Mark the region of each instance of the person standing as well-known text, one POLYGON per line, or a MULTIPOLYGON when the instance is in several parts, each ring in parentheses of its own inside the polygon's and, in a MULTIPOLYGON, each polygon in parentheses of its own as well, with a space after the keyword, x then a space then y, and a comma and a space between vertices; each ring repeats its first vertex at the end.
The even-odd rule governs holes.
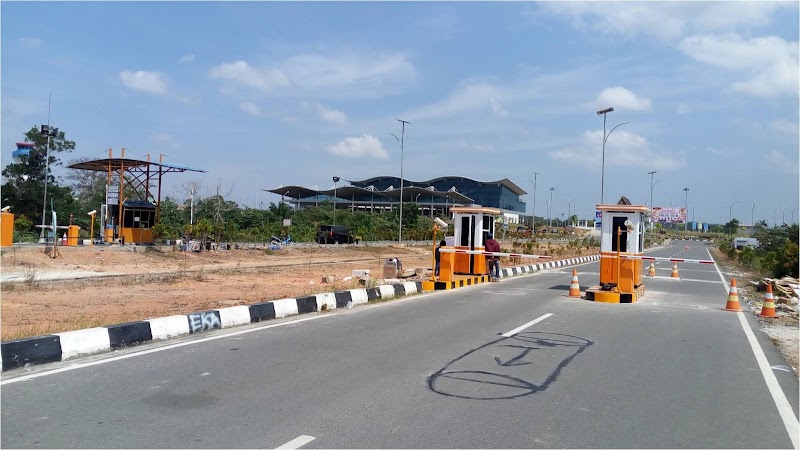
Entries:
POLYGON ((441 240, 438 247, 436 247, 435 252, 435 264, 434 275, 438 277, 440 272, 441 253, 440 251, 441 247, 446 246, 446 242, 445 240, 441 240))
MULTIPOLYGON (((487 255, 487 260, 489 267, 489 273, 491 281, 495 282, 499 282, 499 261, 500 257, 492 255, 487 255)), ((486 235, 487 239, 485 243, 485 251, 490 252, 499 252, 501 251, 499 243, 494 239, 492 233, 487 233, 486 235)))

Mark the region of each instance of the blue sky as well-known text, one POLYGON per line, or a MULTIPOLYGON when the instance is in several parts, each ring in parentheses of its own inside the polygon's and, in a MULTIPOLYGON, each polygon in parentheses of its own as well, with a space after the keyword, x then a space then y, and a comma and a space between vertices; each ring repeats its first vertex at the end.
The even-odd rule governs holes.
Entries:
POLYGON ((744 224, 754 220, 798 222, 798 110, 798 2, 434 2, 4 2, 0 5, 1 23, 2 166, 29 127, 47 122, 48 94, 52 90, 51 122, 77 143, 72 157, 106 157, 108 147, 132 157, 165 154, 167 162, 206 169, 206 174, 175 174, 165 177, 165 193, 184 199, 179 185, 196 180, 208 196, 221 184, 234 201, 253 207, 280 201, 279 196, 261 191, 288 184, 331 189, 333 176, 356 181, 379 175, 400 175, 401 146, 389 133, 400 135, 399 119, 410 121, 404 136, 403 177, 412 180, 458 175, 486 181, 508 178, 530 193, 523 197, 532 212, 534 170, 537 175, 536 215, 544 216, 553 186, 554 217, 567 212, 569 202, 580 217, 593 216, 594 206, 600 202, 603 120, 595 111, 612 106, 606 129, 628 121, 608 136, 605 152, 604 198, 611 204, 623 194, 638 204, 650 203, 650 172, 655 170, 654 205, 683 207, 688 192, 689 219, 724 224, 731 213, 744 224))

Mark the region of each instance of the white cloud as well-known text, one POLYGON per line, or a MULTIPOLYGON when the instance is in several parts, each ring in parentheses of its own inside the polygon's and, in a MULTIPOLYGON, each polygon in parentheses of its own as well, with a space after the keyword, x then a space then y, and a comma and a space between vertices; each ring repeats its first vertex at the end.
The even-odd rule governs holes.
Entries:
POLYGON ((456 142, 455 146, 460 150, 478 153, 490 153, 494 151, 494 146, 491 144, 482 144, 473 142, 469 142, 461 140, 456 142))
POLYGON ((650 98, 642 98, 637 96, 631 91, 623 87, 616 86, 604 89, 599 95, 595 101, 595 106, 598 110, 611 106, 618 110, 650 111, 652 106, 650 98))
POLYGON ((156 94, 166 94, 168 90, 165 78, 163 74, 157 72, 135 71, 137 72, 124 71, 119 74, 120 81, 128 88, 145 92, 156 94))
POLYGON ((179 63, 191 63, 195 61, 195 55, 193 54, 186 54, 188 55, 184 55, 179 59, 179 63))
POLYGON ((799 131, 798 130, 798 125, 795 121, 794 123, 784 119, 777 119, 772 124, 772 128, 778 131, 789 134, 797 135, 799 131))
POLYGON ((492 99, 505 98, 505 91, 501 88, 485 82, 477 82, 463 84, 450 93, 446 98, 438 102, 425 106, 408 114, 416 120, 428 118, 445 117, 449 116, 469 110, 482 109, 487 103, 491 103, 492 99))
POLYGON ((252 115, 256 116, 261 114, 261 109, 256 105, 250 102, 245 102, 240 104, 240 108, 245 112, 251 115, 252 115))
MULTIPOLYGON (((609 136, 605 148, 605 166, 634 167, 665 170, 681 168, 687 164, 684 160, 671 158, 652 150, 647 140, 639 135, 618 129, 615 133, 609 136)), ((603 157, 602 152, 603 130, 585 132, 580 141, 572 146, 548 153, 549 157, 572 164, 578 164, 590 167, 601 168, 603 157)))
POLYGON ((410 83, 416 75, 416 69, 405 54, 397 53, 376 53, 368 54, 344 53, 340 54, 300 54, 279 62, 273 68, 262 68, 254 67, 244 61, 225 63, 211 69, 210 74, 212 78, 231 81, 264 91, 278 94, 291 95, 300 92, 306 94, 311 93, 317 96, 338 97, 346 96, 355 97, 372 97, 389 93, 399 86, 410 83))
POLYGON ((389 159, 389 153, 383 148, 380 140, 373 136, 365 133, 362 137, 348 137, 341 141, 328 147, 328 152, 338 156, 349 158, 360 158, 385 159, 389 159))
POLYGON ((24 37, 19 39, 22 46, 28 49, 39 49, 44 47, 44 41, 39 38, 28 37, 24 37))
POLYGON ((313 110, 317 114, 319 118, 327 122, 339 125, 343 125, 348 123, 348 117, 344 112, 334 109, 327 105, 320 103, 316 103, 302 102, 302 106, 307 109, 313 110))
POLYGON ((173 148, 179 148, 180 144, 177 142, 173 136, 167 133, 163 132, 154 132, 149 135, 149 140, 156 142, 161 145, 167 145, 173 148))
POLYGON ((210 74, 212 78, 233 81, 265 91, 270 91, 276 88, 284 87, 290 85, 289 80, 285 74, 281 71, 276 69, 258 69, 251 67, 247 62, 239 60, 233 63, 224 63, 211 69, 210 74))
POLYGON ((785 154, 775 150, 772 150, 764 155, 764 158, 770 167, 774 167, 786 173, 792 174, 796 174, 800 173, 800 169, 798 167, 798 161, 792 160, 787 156, 785 154))
POLYGON ((570 18, 574 27, 581 30, 597 32, 607 35, 617 35, 631 39, 641 36, 650 36, 663 41, 674 41, 686 35, 713 32, 728 32, 740 29, 749 29, 769 24, 773 15, 779 9, 796 7, 790 2, 629 2, 543 2, 539 7, 545 11, 570 18))
POLYGON ((786 94, 797 95, 800 78, 800 66, 798 62, 798 42, 787 42, 776 36, 763 37, 746 40, 735 34, 724 35, 703 35, 687 37, 679 43, 678 48, 688 56, 700 62, 730 70, 744 72, 749 79, 731 84, 732 90, 760 97, 775 97, 786 94))
POLYGON ((498 116, 503 117, 509 116, 509 112, 505 109, 503 107, 500 103, 496 98, 492 97, 491 99, 490 97, 490 103, 492 111, 498 116))

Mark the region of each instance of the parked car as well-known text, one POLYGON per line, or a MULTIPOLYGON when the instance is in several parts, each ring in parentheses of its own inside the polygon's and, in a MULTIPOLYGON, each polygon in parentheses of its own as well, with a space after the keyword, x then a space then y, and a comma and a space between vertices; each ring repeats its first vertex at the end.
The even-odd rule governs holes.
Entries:
POLYGON ((317 230, 316 242, 320 244, 346 244, 353 243, 354 239, 347 227, 332 225, 320 225, 318 231, 317 230))

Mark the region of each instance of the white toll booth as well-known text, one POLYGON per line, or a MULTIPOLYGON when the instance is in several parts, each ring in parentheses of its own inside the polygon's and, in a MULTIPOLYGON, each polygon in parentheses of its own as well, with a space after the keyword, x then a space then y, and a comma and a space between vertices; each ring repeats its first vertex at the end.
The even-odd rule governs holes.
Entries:
MULTIPOLYGON (((501 209, 476 206, 467 207, 453 207, 449 210, 453 213, 454 233, 454 247, 458 250, 485 250, 485 237, 487 233, 495 234, 495 218, 502 213, 501 209)), ((463 254, 454 254, 453 273, 458 274, 480 275, 489 274, 485 256, 481 255, 463 254)))
POLYGON ((650 211, 648 207, 643 205, 632 205, 624 196, 617 205, 597 205, 597 209, 601 215, 601 236, 600 285, 592 287, 586 290, 586 299, 600 302, 619 303, 632 303, 645 294, 644 285, 642 281, 642 259, 626 259, 624 256, 643 256, 643 235, 646 214, 650 211))

